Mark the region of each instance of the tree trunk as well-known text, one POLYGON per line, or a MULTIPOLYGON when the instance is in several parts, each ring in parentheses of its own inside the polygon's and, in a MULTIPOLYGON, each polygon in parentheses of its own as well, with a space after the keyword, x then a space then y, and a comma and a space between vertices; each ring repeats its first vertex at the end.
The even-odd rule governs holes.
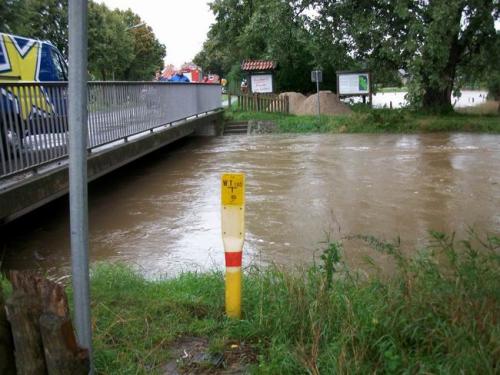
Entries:
POLYGON ((5 311, 4 304, 2 288, 0 283, 0 374, 10 375, 14 375, 16 374, 14 353, 14 349, 12 335, 10 325, 7 319, 5 311))
POLYGON ((452 86, 451 84, 446 87, 442 88, 430 87, 425 88, 425 93, 423 99, 423 109, 433 112, 449 112, 453 110, 451 103, 452 86))

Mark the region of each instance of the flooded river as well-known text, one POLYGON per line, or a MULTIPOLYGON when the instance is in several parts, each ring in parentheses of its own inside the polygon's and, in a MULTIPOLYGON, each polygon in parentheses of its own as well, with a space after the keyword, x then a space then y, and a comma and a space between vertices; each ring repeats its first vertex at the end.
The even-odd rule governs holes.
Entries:
MULTIPOLYGON (((220 173, 239 170, 246 173, 247 191, 246 240, 244 250, 244 264, 271 262, 292 265, 310 262, 327 235, 339 239, 352 234, 369 234, 385 239, 401 237, 403 245, 410 249, 425 245, 429 229, 465 234, 470 224, 483 233, 500 233, 500 135, 451 134, 395 135, 290 135, 236 136, 190 139, 155 153, 91 184, 89 206, 91 261, 122 261, 133 265, 150 275, 171 275, 183 270, 202 270, 224 267, 220 227, 220 173)), ((57 274, 69 273, 69 236, 66 199, 62 199, 11 225, 2 233, 4 269, 38 267, 57 274)), ((366 251, 354 241, 345 241, 346 258, 354 265, 360 264, 366 251)))

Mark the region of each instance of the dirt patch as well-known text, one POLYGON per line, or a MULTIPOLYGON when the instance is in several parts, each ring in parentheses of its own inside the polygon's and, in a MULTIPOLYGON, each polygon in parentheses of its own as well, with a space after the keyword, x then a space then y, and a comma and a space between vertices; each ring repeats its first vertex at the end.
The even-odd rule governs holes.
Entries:
POLYGON ((479 114, 483 115, 490 114, 500 114, 500 102, 498 101, 494 101, 490 100, 475 106, 462 108, 458 108, 457 111, 462 113, 473 114, 479 114))
POLYGON ((175 341, 171 346, 173 360, 166 364, 163 368, 163 374, 168 375, 192 375, 196 374, 209 375, 215 374, 228 375, 246 374, 249 365, 256 362, 257 358, 255 351, 250 346, 243 342, 231 341, 226 343, 220 352, 210 352, 208 339, 201 337, 184 337, 175 341))
MULTIPOLYGON (((317 115, 317 100, 318 94, 314 94, 308 97, 296 92, 287 92, 280 94, 280 97, 288 96, 289 100, 289 107, 290 113, 298 115, 317 115)), ((340 101, 337 95, 328 90, 326 91, 320 91, 319 95, 320 103, 320 110, 322 114, 330 115, 347 114, 352 112, 348 106, 340 101)))

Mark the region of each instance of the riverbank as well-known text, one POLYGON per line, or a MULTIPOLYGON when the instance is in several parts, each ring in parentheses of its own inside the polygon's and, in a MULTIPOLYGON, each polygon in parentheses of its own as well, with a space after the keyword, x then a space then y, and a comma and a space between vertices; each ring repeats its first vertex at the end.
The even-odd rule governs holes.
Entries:
POLYGON ((403 255, 397 243, 383 243, 371 237, 359 237, 396 266, 394 276, 389 280, 370 259, 370 275, 350 271, 342 264, 342 246, 336 242, 326 243, 323 253, 312 266, 305 269, 288 270, 277 267, 247 269, 244 276, 243 320, 233 321, 224 318, 224 278, 221 272, 201 273, 187 273, 173 279, 147 280, 126 266, 103 264, 94 267, 91 282, 92 315, 95 363, 98 373, 164 373, 171 366, 197 373, 224 373, 216 368, 224 362, 232 368, 245 369, 253 373, 400 373, 471 373, 492 374, 498 371, 500 331, 498 319, 500 311, 500 238, 481 239, 480 249, 472 246, 480 240, 476 236, 469 242, 454 242, 453 238, 434 232, 430 247, 410 258, 403 255))
POLYGON ((443 115, 434 115, 415 112, 405 109, 367 109, 356 105, 354 112, 348 115, 324 116, 319 117, 315 116, 306 116, 286 115, 275 113, 267 113, 245 112, 236 110, 226 111, 225 117, 227 122, 257 121, 269 125, 273 132, 282 133, 410 133, 433 132, 449 132, 453 131, 468 132, 500 133, 500 116, 492 114, 458 113, 443 115))

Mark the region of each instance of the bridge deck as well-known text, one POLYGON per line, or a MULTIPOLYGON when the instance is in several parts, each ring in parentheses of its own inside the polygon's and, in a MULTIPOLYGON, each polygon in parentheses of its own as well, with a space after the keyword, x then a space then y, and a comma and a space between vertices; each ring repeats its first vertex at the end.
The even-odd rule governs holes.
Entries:
MULTIPOLYGON (((141 133, 124 140, 118 141, 93 149, 88 158, 88 177, 90 181, 114 170, 155 150, 184 137, 192 135, 216 135, 222 132, 222 111, 214 111, 203 115, 167 125, 159 127, 149 132, 141 133)), ((68 189, 68 178, 67 157, 40 166, 36 172, 32 170, 7 178, 0 179, 0 225, 10 221, 67 193, 68 189)))

